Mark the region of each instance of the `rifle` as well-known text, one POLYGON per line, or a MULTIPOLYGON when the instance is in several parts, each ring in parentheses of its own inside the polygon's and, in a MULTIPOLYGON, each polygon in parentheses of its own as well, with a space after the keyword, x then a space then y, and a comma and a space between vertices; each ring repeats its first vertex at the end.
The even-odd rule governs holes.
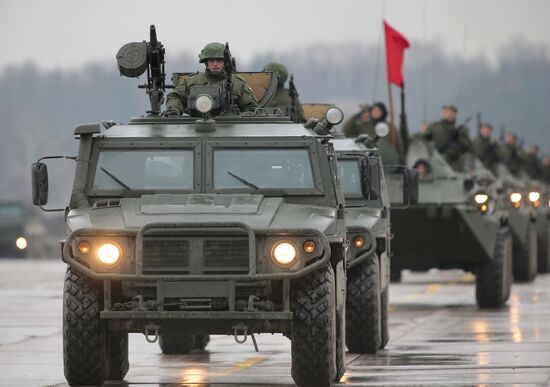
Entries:
POLYGON ((235 70, 235 66, 236 62, 232 58, 228 42, 226 42, 224 52, 224 67, 227 74, 225 85, 225 97, 224 110, 229 111, 234 108, 234 100, 232 90, 232 75, 235 70))
POLYGON ((476 122, 478 131, 478 133, 482 125, 482 119, 481 112, 477 112, 476 115, 476 122))
POLYGON ((294 82, 293 74, 291 74, 289 84, 289 95, 291 99, 291 107, 290 116, 292 121, 297 123, 298 122, 297 105, 298 93, 296 88, 294 82))
POLYGON ((147 78, 146 93, 149 95, 151 110, 146 112, 149 114, 155 116, 159 114, 161 110, 161 106, 164 101, 165 83, 165 62, 164 58, 165 50, 161 42, 157 41, 156 29, 154 25, 150 25, 150 41, 147 45, 147 60, 148 64, 147 71, 147 78))

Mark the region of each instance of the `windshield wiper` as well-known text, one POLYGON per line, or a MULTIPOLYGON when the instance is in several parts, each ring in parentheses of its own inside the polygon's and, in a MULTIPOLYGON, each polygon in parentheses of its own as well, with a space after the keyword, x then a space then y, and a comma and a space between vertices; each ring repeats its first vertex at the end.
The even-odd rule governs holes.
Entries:
POLYGON ((131 190, 131 188, 114 175, 105 169, 106 168, 101 167, 100 169, 110 177, 116 182, 127 190, 131 190))
POLYGON ((229 171, 227 171, 228 174, 236 179, 242 183, 256 190, 259 190, 260 188, 260 187, 237 175, 229 171))

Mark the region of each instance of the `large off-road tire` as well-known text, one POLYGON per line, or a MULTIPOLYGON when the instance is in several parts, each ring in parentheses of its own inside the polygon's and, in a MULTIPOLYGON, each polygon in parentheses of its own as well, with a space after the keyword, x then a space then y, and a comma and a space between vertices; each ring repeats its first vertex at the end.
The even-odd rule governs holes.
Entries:
POLYGON ((107 343, 107 337, 104 322, 100 320, 100 312, 102 308, 102 300, 101 283, 88 278, 69 267, 66 272, 64 284, 63 309, 63 342, 64 372, 67 382, 72 386, 79 386, 102 385, 108 374, 107 343))
POLYGON ((384 349, 389 341, 390 336, 389 333, 389 323, 388 319, 389 309, 389 285, 381 294, 381 340, 380 349, 384 349))
POLYGON ((374 354, 381 346, 381 305, 379 261, 377 256, 373 254, 363 262, 348 270, 346 308, 346 343, 350 352, 359 353, 367 353, 374 354))
POLYGON ((540 238, 538 246, 538 273, 550 273, 550 228, 546 232, 546 238, 540 238))
POLYGON ((191 352, 195 347, 196 343, 194 335, 170 334, 160 334, 159 337, 159 346, 163 354, 187 354, 191 352))
POLYGON ((208 344, 210 340, 210 336, 208 335, 195 335, 195 344, 194 349, 201 350, 201 351, 205 349, 208 344))
POLYGON ((495 245, 493 256, 491 261, 479 267, 476 273, 476 298, 478 306, 482 308, 498 308, 503 306, 509 298, 512 279, 512 237, 507 227, 502 227, 498 233, 495 245))
POLYGON ((128 333, 116 333, 107 335, 108 341, 108 355, 109 373, 106 380, 116 380, 118 381, 123 380, 129 369, 128 344, 128 333))
POLYGON ((292 287, 292 300, 293 320, 291 336, 291 350, 292 364, 291 373, 296 384, 306 386, 330 386, 336 375, 336 342, 335 280, 332 267, 328 265, 293 282, 292 287))
POLYGON ((335 352, 336 360, 336 374, 334 380, 336 382, 340 381, 344 374, 346 369, 345 356, 345 310, 341 310, 336 312, 336 354, 335 352))
POLYGON ((514 280, 521 282, 531 282, 536 276, 538 267, 537 236, 536 226, 534 222, 529 222, 527 240, 520 243, 514 243, 513 250, 513 272, 514 280))

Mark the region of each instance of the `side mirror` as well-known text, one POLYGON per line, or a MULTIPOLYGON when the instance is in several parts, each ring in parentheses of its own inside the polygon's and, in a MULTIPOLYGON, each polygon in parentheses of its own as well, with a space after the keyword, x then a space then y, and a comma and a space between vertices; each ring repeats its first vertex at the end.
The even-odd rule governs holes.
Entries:
POLYGON ((378 157, 369 156, 361 160, 361 181, 363 196, 370 200, 376 200, 380 198, 381 190, 381 168, 380 161, 378 157))
POLYGON ((33 163, 31 167, 32 187, 32 194, 33 204, 38 206, 42 206, 47 204, 48 200, 48 193, 49 189, 48 180, 48 174, 47 165, 43 163, 33 163))
POLYGON ((415 169, 404 169, 403 174, 403 202, 405 205, 416 204, 418 203, 419 193, 419 172, 415 169))

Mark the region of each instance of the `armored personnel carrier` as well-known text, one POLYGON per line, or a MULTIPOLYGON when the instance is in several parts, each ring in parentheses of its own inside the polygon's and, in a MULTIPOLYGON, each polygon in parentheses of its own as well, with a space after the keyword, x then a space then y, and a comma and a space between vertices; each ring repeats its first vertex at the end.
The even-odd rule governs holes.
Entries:
POLYGON ((508 212, 508 224, 513 237, 513 276, 515 281, 524 282, 533 281, 537 274, 538 264, 537 218, 536 209, 534 205, 535 200, 531 201, 530 198, 534 199, 533 194, 539 192, 533 191, 531 194, 528 189, 527 179, 519 179, 512 174, 504 164, 499 164, 495 166, 495 172, 499 179, 500 190, 504 193, 507 200, 508 212))
MULTIPOLYGON (((159 340, 164 353, 184 353, 195 347, 204 347, 209 334, 231 334, 241 343, 261 333, 281 333, 291 339, 292 376, 298 385, 329 385, 344 374, 345 296, 346 289, 344 199, 340 184, 335 152, 331 144, 316 134, 316 125, 328 128, 344 119, 341 110, 333 109, 309 129, 283 116, 271 116, 260 108, 253 115, 241 116, 234 106, 225 106, 223 90, 217 94, 203 88, 189 104, 194 116, 161 116, 160 109, 164 88, 164 50, 151 26, 151 41, 125 47, 133 56, 118 55, 121 74, 135 76, 147 70, 151 109, 148 115, 123 124, 110 123, 79 125, 73 132, 79 144, 72 196, 66 210, 67 237, 62 244, 62 260, 68 264, 65 280, 63 315, 63 347, 65 375, 70 385, 98 385, 107 380, 122 380, 128 369, 128 333, 142 333, 149 342, 159 340), (133 63, 142 56, 147 63, 133 63)), ((42 158, 32 168, 34 203, 44 207, 48 200, 47 158, 42 158)), ((232 65, 229 54, 225 66, 232 65)))
POLYGON ((482 167, 475 159, 469 173, 462 173, 454 171, 432 145, 419 138, 411 143, 407 155, 407 166, 417 168, 420 172, 420 184, 419 203, 404 209, 392 209, 392 231, 395 235, 392 246, 394 253, 392 261, 392 269, 394 280, 399 278, 401 269, 407 269, 423 271, 432 268, 450 269, 457 268, 476 273, 476 297, 479 307, 499 307, 505 304, 509 296, 512 279, 512 239, 501 197, 496 191, 493 175, 482 167))

